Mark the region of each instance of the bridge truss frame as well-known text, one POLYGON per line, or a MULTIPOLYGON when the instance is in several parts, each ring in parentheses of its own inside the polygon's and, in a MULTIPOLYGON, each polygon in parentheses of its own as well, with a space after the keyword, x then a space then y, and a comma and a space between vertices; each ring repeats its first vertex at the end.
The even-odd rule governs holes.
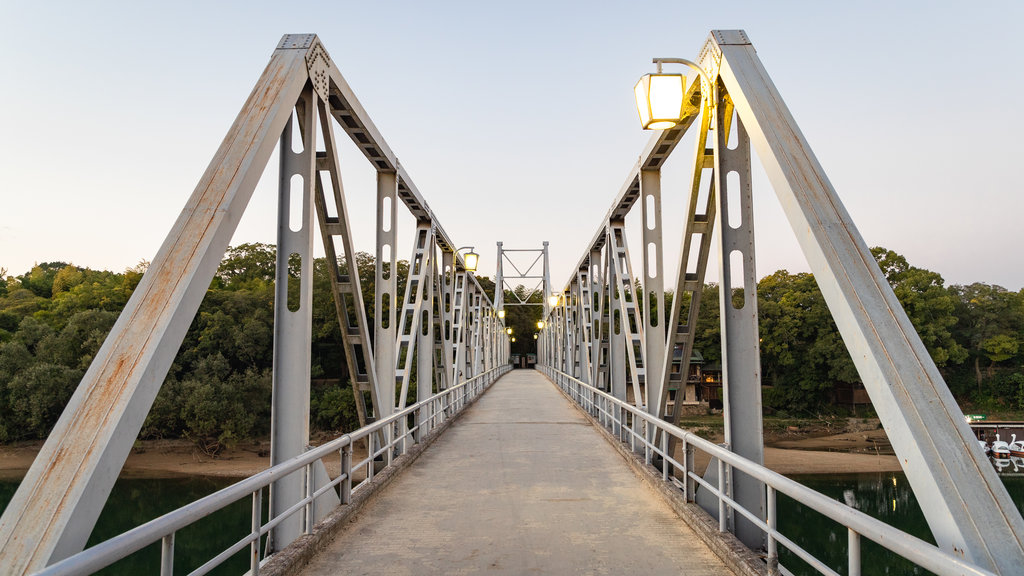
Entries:
MULTIPOLYGON (((13 575, 32 573, 82 550, 166 375, 275 146, 280 150, 279 196, 274 338, 271 465, 278 466, 308 452, 314 217, 327 255, 333 294, 361 426, 389 418, 390 425, 375 427, 371 445, 393 447, 408 435, 408 419, 391 417, 406 410, 415 359, 417 387, 415 406, 426 406, 431 396, 483 375, 495 375, 508 361, 509 343, 491 300, 455 251, 455 245, 367 114, 315 34, 284 35, 200 181, 0 519, 0 566, 13 575), (365 314, 335 137, 336 124, 350 137, 377 173, 376 277, 373 327, 365 314), (397 299, 397 203, 400 199, 417 222, 404 298, 397 299), (325 149, 317 150, 318 128, 325 149)), ((270 490, 272 528, 267 552, 280 550, 339 503, 344 495, 331 486, 322 462, 315 461, 304 476, 302 468, 274 480, 270 490), (316 506, 299 506, 311 493, 317 493, 316 506)), ((416 440, 428 432, 438 416, 421 407, 411 425, 416 440)), ((382 450, 387 463, 401 450, 382 450)))
MULTIPOLYGON (((1024 521, 974 438, 943 379, 743 31, 714 30, 697 60, 715 87, 695 81, 684 98, 685 118, 675 127, 653 135, 565 285, 560 303, 549 313, 539 348, 539 362, 677 426, 683 403, 695 400, 685 383, 713 233, 719 231, 720 289, 725 447, 757 465, 763 464, 760 366, 750 165, 752 145, 756 150, 911 485, 940 548, 996 573, 1010 574, 1024 564, 1024 521), (649 311, 664 310, 660 170, 687 130, 699 126, 675 295, 667 319, 649 311), (640 275, 643 298, 637 296, 622 224, 635 203, 640 205, 643 223, 640 275), (699 202, 702 179, 711 178, 705 202, 699 202), (728 147, 730 131, 736 131, 737 147, 728 147), (676 401, 669 407, 670 388, 678 388, 676 401), (737 289, 742 289, 742 302, 733 302, 737 289), (691 303, 684 318, 682 302, 691 303)), ((730 498, 762 520, 767 512, 764 483, 740 471, 725 479, 730 498)), ((763 549, 766 535, 753 521, 724 509, 722 521, 751 549, 763 549)), ((717 498, 703 503, 699 491, 697 499, 712 515, 719 515, 717 498)), ((718 466, 711 463, 707 479, 715 485, 718 466)))

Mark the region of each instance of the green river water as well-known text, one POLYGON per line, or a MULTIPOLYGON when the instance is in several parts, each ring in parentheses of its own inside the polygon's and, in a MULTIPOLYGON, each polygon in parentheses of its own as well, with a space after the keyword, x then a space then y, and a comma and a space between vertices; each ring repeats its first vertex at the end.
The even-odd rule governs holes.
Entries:
MULTIPOLYGON (((848 475, 809 475, 793 477, 809 487, 929 542, 933 542, 920 508, 902 473, 869 473, 848 475)), ((228 479, 199 477, 183 479, 123 479, 118 481, 89 542, 93 545, 226 486, 233 481, 228 479)), ((251 502, 247 498, 179 532, 176 537, 175 574, 186 574, 243 537, 249 531, 251 502)), ((807 509, 800 503, 780 495, 778 503, 778 526, 783 533, 840 573, 846 573, 847 529, 807 509)), ((929 574, 869 541, 862 538, 863 575, 929 574)), ((159 542, 100 573, 111 575, 156 574, 159 570, 159 542)), ((243 574, 249 567, 246 549, 211 573, 229 575, 243 574)), ((1002 475, 1003 480, 1019 509, 1024 510, 1024 476, 1002 475)), ((817 574, 788 551, 780 549, 781 563, 796 574, 817 574)), ((0 508, 5 507, 18 483, 0 481, 0 508)))

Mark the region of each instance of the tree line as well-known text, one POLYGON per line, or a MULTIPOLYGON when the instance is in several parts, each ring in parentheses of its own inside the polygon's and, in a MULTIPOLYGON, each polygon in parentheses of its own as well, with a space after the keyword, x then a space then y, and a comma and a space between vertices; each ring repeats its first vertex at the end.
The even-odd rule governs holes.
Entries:
MULTIPOLYGON (((275 247, 256 243, 230 247, 183 342, 140 434, 140 438, 188 438, 212 453, 236 441, 269 435, 273 324, 275 247)), ((0 272, 0 443, 46 437, 146 269, 146 263, 120 273, 93 270, 62 262, 46 262, 16 277, 0 272)), ((946 285, 938 273, 911 266, 902 255, 882 248, 873 248, 873 254, 956 398, 984 410, 1024 410, 1024 289, 1014 292, 992 284, 946 285)), ((857 383, 858 376, 812 274, 778 271, 759 280, 758 295, 764 401, 767 407, 794 415, 833 412, 832 391, 836 385, 857 383)), ((325 260, 314 262, 311 409, 311 427, 322 431, 351 430, 357 426, 354 401, 344 364, 342 343, 325 260)), ((695 346, 710 364, 720 363, 719 288, 711 282, 704 286, 695 346)), ((508 307, 506 321, 516 338, 512 352, 532 353, 540 307, 508 307)), ((371 254, 355 254, 368 315, 372 324, 375 264, 371 254)), ((400 294, 404 293, 408 264, 402 260, 396 270, 400 294)), ((494 283, 487 277, 477 278, 493 301, 494 283)), ((505 302, 516 301, 509 290, 505 302)), ((524 299, 527 290, 515 288, 524 299)))

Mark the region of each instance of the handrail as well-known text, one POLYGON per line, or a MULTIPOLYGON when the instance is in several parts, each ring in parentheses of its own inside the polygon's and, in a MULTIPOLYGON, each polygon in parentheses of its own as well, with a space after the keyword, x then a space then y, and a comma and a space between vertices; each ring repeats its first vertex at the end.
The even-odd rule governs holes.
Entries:
MULTIPOLYGON (((468 379, 429 398, 411 405, 392 415, 334 439, 291 459, 274 466, 67 558, 36 572, 34 576, 64 576, 89 574, 110 565, 151 544, 169 538, 172 542, 169 553, 173 554, 173 535, 179 530, 249 495, 258 501, 262 490, 281 478, 304 469, 308 469, 317 461, 331 454, 351 448, 356 440, 369 438, 368 452, 374 452, 373 439, 376 433, 397 425, 404 426, 408 416, 439 401, 451 400, 428 417, 432 420, 449 408, 456 408, 448 417, 461 411, 467 404, 467 400, 478 395, 511 369, 511 365, 503 365, 468 379)), ((373 477, 372 467, 375 454, 369 454, 367 459, 353 465, 349 458, 349 468, 345 469, 345 458, 343 453, 341 474, 320 491, 308 495, 285 513, 256 528, 259 523, 254 521, 254 530, 247 536, 229 548, 244 548, 243 542, 254 543, 275 525, 291 515, 308 508, 322 491, 344 482, 346 486, 350 486, 352 471, 362 466, 367 466, 367 478, 358 485, 350 488, 353 493, 373 477)), ((405 440, 416 430, 417 426, 388 441, 386 446, 377 447, 379 451, 385 452, 401 444, 404 452, 405 440)), ((230 556, 223 553, 198 569, 195 573, 205 573, 230 556)), ((253 565, 253 574, 258 573, 258 553, 253 565)), ((258 515, 260 510, 254 503, 253 512, 258 515)), ((343 493, 342 504, 347 504, 347 498, 343 493)), ((307 533, 312 527, 311 523, 307 523, 307 533)))
MULTIPOLYGON (((576 402, 587 409, 586 397, 579 392, 585 391, 603 401, 604 408, 589 398, 590 411, 598 411, 629 434, 631 444, 641 441, 649 463, 651 454, 659 454, 668 462, 685 472, 683 477, 699 484, 720 499, 720 510, 728 508, 741 513, 769 535, 769 556, 774 558, 775 541, 781 542, 806 561, 812 556, 776 530, 774 523, 774 492, 787 495, 813 510, 848 528, 850 548, 859 552, 849 558, 851 574, 860 574, 859 537, 863 536, 908 560, 941 576, 956 576, 965 575, 990 576, 994 574, 944 550, 818 492, 718 445, 652 415, 550 366, 538 365, 539 370, 546 374, 576 402), (616 419, 611 406, 631 414, 634 420, 679 439, 684 447, 694 447, 717 459, 724 465, 741 471, 765 484, 769 494, 769 510, 767 523, 749 511, 740 508, 727 492, 711 485, 689 468, 692 458, 686 456, 681 464, 666 453, 665 444, 659 445, 647 438, 656 439, 656 434, 636 432, 626 426, 624 413, 616 419)), ((822 564, 808 561, 821 572, 828 574, 834 573, 822 564)), ((687 500, 693 499, 692 489, 687 489, 687 500)), ((720 521, 720 531, 726 528, 720 521)))

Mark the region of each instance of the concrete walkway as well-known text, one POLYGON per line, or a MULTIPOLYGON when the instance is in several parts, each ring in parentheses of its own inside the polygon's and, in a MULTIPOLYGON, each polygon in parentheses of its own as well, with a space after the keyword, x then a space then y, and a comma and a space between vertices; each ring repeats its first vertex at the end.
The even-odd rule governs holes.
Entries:
POLYGON ((703 575, 732 573, 658 496, 639 481, 627 465, 544 376, 531 370, 515 370, 497 382, 463 417, 374 500, 337 537, 305 570, 302 574, 385 574, 394 576, 420 574, 642 574, 703 575))

